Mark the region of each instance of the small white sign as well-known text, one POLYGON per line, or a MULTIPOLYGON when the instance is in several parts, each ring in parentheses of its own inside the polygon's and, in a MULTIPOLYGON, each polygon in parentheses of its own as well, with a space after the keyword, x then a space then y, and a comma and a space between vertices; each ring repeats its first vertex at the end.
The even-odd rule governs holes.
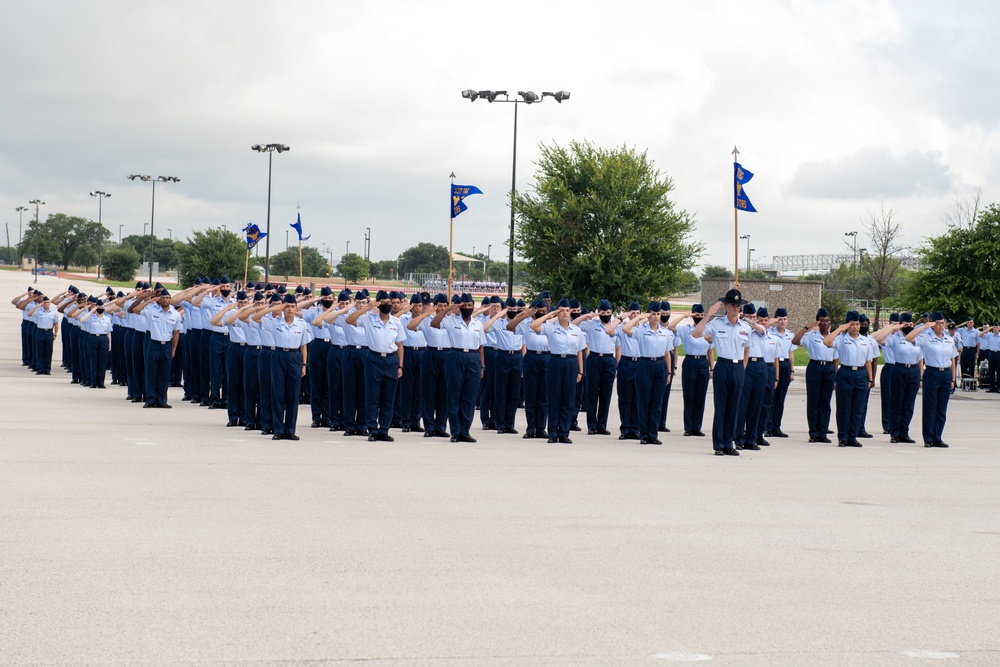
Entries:
POLYGON ((768 288, 772 291, 782 291, 782 285, 778 284, 771 284, 768 288))

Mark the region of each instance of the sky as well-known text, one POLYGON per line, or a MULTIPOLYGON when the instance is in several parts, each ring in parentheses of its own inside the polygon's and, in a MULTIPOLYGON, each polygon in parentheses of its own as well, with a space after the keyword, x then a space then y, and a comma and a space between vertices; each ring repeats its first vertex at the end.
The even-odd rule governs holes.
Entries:
POLYGON ((97 189, 112 193, 103 206, 103 223, 115 235, 141 233, 150 216, 150 184, 126 180, 128 174, 176 176, 182 180, 156 187, 155 234, 183 239, 198 228, 266 226, 268 158, 249 149, 253 143, 284 143, 292 150, 272 157, 271 253, 284 250, 287 227, 299 212, 311 246, 340 255, 362 250, 365 230, 371 228, 371 260, 391 259, 419 241, 448 245, 449 174, 484 191, 455 222, 455 251, 507 254, 514 105, 462 100, 461 90, 570 91, 571 99, 518 107, 517 188, 530 191, 539 145, 585 140, 604 148, 626 146, 647 152, 663 175, 673 179, 675 204, 695 216, 694 239, 706 247, 699 264, 734 264, 732 150, 739 147, 741 164, 756 175, 745 189, 758 212, 740 214, 740 234, 750 234, 754 263, 779 255, 850 252, 844 232, 859 231, 858 246, 865 244, 864 219, 890 209, 908 247, 941 233, 956 201, 967 201, 981 187, 983 202, 1000 201, 1000 66, 989 45, 992 26, 1000 25, 1000 4, 989 0, 719 0, 519 1, 490 2, 313 0, 21 2, 2 0, 4 21, 0 50, 0 219, 17 243, 18 207, 42 198, 41 216, 57 212, 98 219, 97 189))

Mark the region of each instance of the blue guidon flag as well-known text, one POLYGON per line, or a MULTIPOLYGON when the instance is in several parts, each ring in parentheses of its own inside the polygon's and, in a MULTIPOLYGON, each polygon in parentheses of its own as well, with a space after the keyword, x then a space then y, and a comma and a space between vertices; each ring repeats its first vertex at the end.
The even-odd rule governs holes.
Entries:
POLYGON ((242 230, 246 235, 247 250, 253 249, 262 239, 268 235, 264 232, 261 232, 258 226, 252 223, 248 223, 248 225, 242 230))
POLYGON ((745 169, 738 163, 734 163, 734 205, 737 210, 748 212, 757 212, 747 196, 743 186, 753 178, 753 173, 745 169))
POLYGON ((481 190, 475 186, 451 184, 451 218, 453 219, 463 212, 468 208, 464 202, 464 198, 471 195, 482 194, 481 190))
POLYGON ((301 220, 301 216, 300 212, 297 216, 297 223, 290 223, 290 226, 297 231, 299 242, 311 239, 311 235, 303 237, 303 233, 301 220))

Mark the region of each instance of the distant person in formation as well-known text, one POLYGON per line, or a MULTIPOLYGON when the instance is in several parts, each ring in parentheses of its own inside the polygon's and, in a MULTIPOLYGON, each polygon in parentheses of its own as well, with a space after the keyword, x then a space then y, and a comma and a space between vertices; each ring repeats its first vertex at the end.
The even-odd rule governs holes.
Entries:
POLYGON ((623 332, 624 323, 633 319, 640 314, 640 304, 633 301, 629 305, 627 310, 616 323, 615 331, 616 343, 618 408, 620 419, 620 431, 619 440, 640 440, 640 430, 635 381, 639 357, 639 351, 637 339, 623 332))
MULTIPOLYGON (((879 379, 883 434, 890 434, 892 430, 892 419, 891 415, 893 402, 891 396, 894 385, 892 378, 895 368, 895 349, 882 341, 876 340, 880 346, 883 358, 883 364, 879 375, 879 379)), ((899 322, 900 318, 899 313, 890 313, 888 324, 890 326, 899 322)), ((882 331, 886 331, 889 327, 885 327, 882 331)))
POLYGON ((276 317, 266 321, 265 326, 269 326, 274 336, 275 348, 271 357, 271 374, 273 413, 273 440, 300 440, 296 432, 297 419, 302 380, 306 373, 308 358, 307 346, 311 339, 310 327, 298 314, 298 308, 295 296, 287 293, 282 302, 270 310, 276 317))
POLYGON ((525 354, 523 361, 523 374, 526 429, 523 439, 548 438, 547 431, 548 408, 546 382, 547 362, 549 351, 547 338, 531 329, 531 324, 549 312, 541 299, 534 301, 507 325, 508 331, 520 334, 524 342, 525 354))
POLYGON ((915 328, 906 336, 906 340, 915 344, 921 349, 924 359, 924 369, 922 393, 922 434, 925 447, 947 448, 949 446, 942 440, 950 395, 956 384, 956 363, 957 353, 953 341, 945 329, 946 323, 943 314, 939 311, 935 311, 926 322, 915 328))
POLYGON ((862 447, 858 439, 869 385, 875 382, 870 370, 871 342, 869 338, 860 334, 860 317, 857 311, 848 311, 844 323, 824 337, 823 343, 826 347, 836 350, 840 362, 835 378, 837 401, 837 426, 838 446, 843 447, 862 447))
POLYGON ((448 300, 445 294, 439 293, 433 297, 431 305, 422 308, 419 314, 415 314, 406 326, 411 331, 422 333, 427 344, 427 348, 421 361, 420 388, 424 432, 423 437, 448 437, 447 424, 449 415, 447 365, 451 350, 451 342, 446 330, 430 326, 438 313, 446 313, 449 307, 448 300))
POLYGON ((515 299, 507 298, 502 308, 483 323, 484 333, 488 336, 492 334, 495 338, 494 389, 496 426, 498 434, 518 434, 514 426, 521 378, 523 338, 521 334, 510 330, 507 326, 522 312, 515 299))
POLYGON ((687 323, 682 320, 670 324, 679 343, 684 346, 685 355, 683 360, 681 373, 682 383, 684 436, 692 436, 705 437, 702 428, 708 386, 712 376, 715 361, 710 334, 697 338, 691 335, 695 327, 704 317, 704 306, 696 302, 691 309, 691 323, 687 323))
POLYGON ((475 411, 475 406, 484 369, 484 354, 485 336, 481 323, 473 318, 476 314, 474 300, 470 294, 464 293, 450 310, 436 313, 430 327, 446 331, 451 345, 451 352, 446 363, 446 371, 450 412, 449 422, 451 431, 451 442, 475 443, 476 439, 472 437, 470 431, 475 411))
POLYGON ((820 308, 816 314, 816 321, 801 328, 793 338, 792 345, 805 347, 809 353, 810 359, 806 372, 807 416, 810 443, 831 443, 828 437, 831 414, 831 402, 834 389, 837 363, 837 351, 825 345, 823 341, 830 332, 830 317, 826 308, 820 308))
POLYGON ((648 305, 646 314, 638 315, 623 325, 623 333, 635 340, 638 346, 639 359, 635 378, 640 440, 640 444, 662 445, 658 437, 658 426, 663 405, 663 394, 666 390, 668 376, 672 373, 671 358, 674 338, 673 334, 661 319, 661 303, 652 300, 648 305))
POLYGON ((548 442, 572 443, 569 435, 574 415, 579 411, 576 390, 577 384, 582 381, 584 372, 583 355, 585 340, 583 333, 571 320, 571 302, 563 297, 557 304, 556 309, 532 321, 530 328, 534 334, 544 336, 547 341, 549 350, 546 372, 546 388, 548 407, 548 442))
POLYGON ((612 307, 609 300, 601 300, 597 306, 597 310, 581 316, 578 324, 586 337, 589 351, 585 361, 586 395, 585 403, 588 435, 612 435, 607 427, 616 370, 615 353, 615 332, 616 324, 612 320, 612 307))
POLYGON ((745 376, 737 407, 734 443, 737 449, 760 450, 757 441, 757 428, 763 404, 767 374, 764 353, 767 333, 765 316, 763 325, 758 321, 757 311, 751 302, 743 306, 743 320, 750 328, 748 339, 747 355, 745 376))
POLYGON ((748 303, 738 289, 731 289, 711 306, 705 318, 695 326, 691 336, 698 338, 709 334, 718 356, 713 375, 714 404, 715 410, 713 421, 713 447, 716 456, 740 456, 734 445, 737 422, 737 408, 745 376, 745 368, 749 355, 749 339, 751 326, 740 318, 740 309, 748 303), (715 319, 711 319, 720 308, 725 308, 725 316, 715 319))
POLYGON ((859 335, 864 336, 869 340, 868 351, 869 349, 869 359, 867 364, 869 377, 872 378, 866 389, 866 394, 863 405, 863 409, 859 431, 857 435, 858 438, 873 438, 872 434, 867 431, 866 427, 866 423, 870 394, 875 385, 875 380, 878 369, 878 358, 880 354, 880 347, 873 338, 870 333, 870 319, 863 313, 859 313, 859 335))
POLYGON ((915 401, 920 385, 923 368, 923 355, 920 347, 906 340, 906 336, 913 330, 912 317, 910 313, 903 313, 872 336, 882 346, 884 355, 894 360, 891 375, 889 418, 891 443, 916 443, 910 435, 909 430, 914 411, 915 401))

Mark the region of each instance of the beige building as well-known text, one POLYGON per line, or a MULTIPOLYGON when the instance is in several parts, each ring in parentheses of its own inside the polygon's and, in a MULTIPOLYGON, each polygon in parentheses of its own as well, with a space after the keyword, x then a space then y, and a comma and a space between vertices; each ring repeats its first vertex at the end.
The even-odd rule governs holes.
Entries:
MULTIPOLYGON (((753 302, 756 307, 766 307, 773 318, 776 308, 783 307, 787 309, 790 329, 795 330, 814 321, 816 312, 820 305, 822 293, 822 281, 776 279, 774 280, 740 280, 740 289, 744 298, 753 302)), ((702 278, 701 283, 701 299, 707 310, 717 299, 723 297, 727 291, 733 287, 732 279, 721 278, 702 278)))

